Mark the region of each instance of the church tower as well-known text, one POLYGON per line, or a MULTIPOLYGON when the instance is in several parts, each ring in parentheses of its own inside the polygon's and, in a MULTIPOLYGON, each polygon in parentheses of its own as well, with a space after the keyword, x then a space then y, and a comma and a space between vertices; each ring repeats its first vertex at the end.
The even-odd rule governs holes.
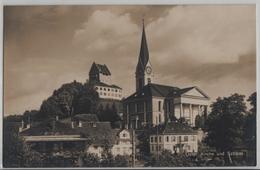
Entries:
POLYGON ((146 38, 144 22, 144 19, 143 22, 143 26, 141 44, 139 56, 138 63, 136 69, 136 91, 138 91, 143 88, 147 84, 152 82, 153 73, 152 72, 152 67, 149 58, 149 52, 147 43, 146 38))

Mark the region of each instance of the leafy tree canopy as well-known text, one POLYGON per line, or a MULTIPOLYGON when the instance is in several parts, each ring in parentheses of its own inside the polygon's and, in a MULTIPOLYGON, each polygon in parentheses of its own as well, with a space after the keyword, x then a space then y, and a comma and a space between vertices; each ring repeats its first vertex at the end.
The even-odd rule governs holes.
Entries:
POLYGON ((211 106, 212 107, 212 111, 209 115, 206 121, 206 127, 207 135, 205 141, 208 145, 214 147, 219 151, 223 152, 228 153, 233 150, 237 147, 241 145, 243 140, 243 131, 244 115, 246 112, 246 105, 244 101, 245 95, 234 94, 230 96, 222 98, 219 97, 211 106))

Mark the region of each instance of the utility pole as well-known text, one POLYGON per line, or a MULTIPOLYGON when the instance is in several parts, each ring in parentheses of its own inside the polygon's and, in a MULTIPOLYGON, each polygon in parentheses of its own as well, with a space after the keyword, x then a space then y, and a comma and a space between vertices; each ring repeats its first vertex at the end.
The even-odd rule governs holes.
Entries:
POLYGON ((135 150, 135 131, 136 130, 132 129, 132 167, 135 167, 135 153, 136 155, 135 150))
POLYGON ((159 158, 159 142, 158 129, 158 117, 156 117, 156 131, 157 141, 157 145, 156 149, 157 153, 157 157, 156 157, 158 162, 159 158))

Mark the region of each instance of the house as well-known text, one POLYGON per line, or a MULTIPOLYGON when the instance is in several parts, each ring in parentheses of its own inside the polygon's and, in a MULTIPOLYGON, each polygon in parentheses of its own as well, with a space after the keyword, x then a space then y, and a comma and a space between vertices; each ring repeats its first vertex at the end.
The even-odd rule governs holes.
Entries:
POLYGON ((195 120, 198 115, 206 117, 208 112, 208 108, 210 97, 200 88, 195 86, 184 88, 168 85, 164 85, 153 82, 154 73, 152 65, 150 61, 148 46, 146 39, 145 29, 143 24, 142 38, 141 41, 141 46, 138 61, 136 68, 135 76, 136 86, 136 91, 132 94, 124 99, 123 102, 124 123, 128 128, 141 129, 145 126, 154 126, 159 124, 163 124, 168 121, 176 119, 183 118, 187 121, 190 126, 195 126, 195 120))
POLYGON ((34 122, 27 126, 21 127, 19 135, 23 137, 24 141, 32 146, 32 148, 42 153, 58 154, 63 155, 69 152, 85 152, 97 154, 100 158, 105 147, 108 147, 113 155, 131 155, 132 151, 132 145, 130 132, 126 129, 112 129, 110 123, 111 122, 99 122, 95 114, 78 114, 71 118, 59 119, 58 118, 41 122, 34 122))
POLYGON ((164 125, 155 127, 150 135, 150 141, 149 139, 150 145, 150 152, 153 154, 162 153, 160 152, 164 150, 168 150, 174 153, 197 153, 198 151, 198 132, 194 130, 189 126, 188 125, 175 121, 177 122, 168 122, 164 125))
POLYGON ((116 144, 114 144, 111 150, 112 154, 115 155, 126 155, 130 156, 131 155, 133 150, 132 145, 132 136, 131 131, 127 129, 122 129, 124 130, 119 131, 116 137, 117 137, 117 141, 116 144))

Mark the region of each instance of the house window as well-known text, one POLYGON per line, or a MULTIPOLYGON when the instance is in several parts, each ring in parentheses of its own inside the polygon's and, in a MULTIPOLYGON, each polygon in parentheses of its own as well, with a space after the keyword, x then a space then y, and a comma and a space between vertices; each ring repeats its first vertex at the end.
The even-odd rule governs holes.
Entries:
POLYGON ((100 90, 102 90, 102 87, 100 87, 100 90))
POLYGON ((104 88, 104 91, 106 91, 106 88, 104 88))
POLYGON ((161 146, 159 144, 159 152, 161 150, 161 146))
POLYGON ((137 103, 137 112, 140 113, 141 111, 141 114, 144 110, 144 106, 143 103, 137 103))
POLYGON ((174 136, 172 136, 172 141, 176 142, 174 141, 176 141, 176 137, 174 136))
POLYGON ((158 101, 158 110, 161 111, 161 101, 158 101))
POLYGON ((109 87, 108 90, 109 91, 110 91, 109 87))
POLYGON ((184 136, 184 141, 188 141, 188 136, 184 136))
POLYGON ((154 146, 152 144, 151 149, 153 152, 154 150, 154 146))
POLYGON ((159 136, 159 142, 161 142, 161 136, 159 136))
POLYGON ((103 94, 106 96, 106 93, 103 94))
POLYGON ((192 141, 195 141, 196 138, 193 134, 192 139, 192 141))
POLYGON ((117 90, 114 91, 117 92, 117 90))
POLYGON ((155 137, 155 142, 157 142, 157 137, 155 137))
POLYGON ((161 114, 159 114, 159 123, 161 123, 161 114))
POLYGON ((151 137, 151 144, 153 141, 153 137, 151 137))
POLYGON ((166 136, 166 142, 169 142, 169 136, 166 136))
POLYGON ((126 137, 126 135, 127 134, 123 133, 123 137, 126 137))
POLYGON ((183 137, 179 136, 178 141, 179 142, 181 142, 181 138, 183 137))

